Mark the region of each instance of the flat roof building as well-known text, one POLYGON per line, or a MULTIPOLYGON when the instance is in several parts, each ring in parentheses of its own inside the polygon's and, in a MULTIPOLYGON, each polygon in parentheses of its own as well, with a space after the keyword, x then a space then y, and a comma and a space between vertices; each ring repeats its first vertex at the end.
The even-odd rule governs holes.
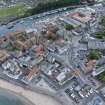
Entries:
POLYGON ((0 50, 0 63, 6 60, 10 55, 4 50, 0 50))
POLYGON ((89 40, 88 43, 88 48, 91 49, 95 49, 104 50, 105 48, 105 41, 92 40, 89 40))
POLYGON ((75 12, 77 13, 73 13, 71 16, 72 18, 80 22, 84 23, 88 22, 92 19, 91 16, 92 15, 86 15, 80 12, 75 12))

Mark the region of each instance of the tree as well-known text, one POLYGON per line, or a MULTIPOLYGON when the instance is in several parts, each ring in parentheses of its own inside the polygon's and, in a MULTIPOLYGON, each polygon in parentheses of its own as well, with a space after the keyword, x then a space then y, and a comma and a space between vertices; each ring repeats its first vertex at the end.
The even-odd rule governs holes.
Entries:
POLYGON ((80 0, 53 0, 55 1, 51 0, 51 3, 50 1, 45 3, 39 3, 38 5, 31 9, 27 11, 25 15, 24 16, 24 17, 27 16, 36 14, 40 13, 51 10, 59 8, 68 6, 72 5, 76 5, 80 4, 80 0))
POLYGON ((53 32, 48 32, 47 35, 47 39, 49 40, 53 40, 54 41, 58 38, 57 34, 51 33, 53 32))
POLYGON ((73 30, 74 29, 73 25, 67 24, 69 25, 65 25, 65 29, 69 31, 73 30))
POLYGON ((89 59, 91 60, 98 59, 98 55, 96 51, 94 50, 90 52, 88 56, 89 59))
POLYGON ((105 16, 103 16, 100 23, 101 25, 105 26, 105 16))

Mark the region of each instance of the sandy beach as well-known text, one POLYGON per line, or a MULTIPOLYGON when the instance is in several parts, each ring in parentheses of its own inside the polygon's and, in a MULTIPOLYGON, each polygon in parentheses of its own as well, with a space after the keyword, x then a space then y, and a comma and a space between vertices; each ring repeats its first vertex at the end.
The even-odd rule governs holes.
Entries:
POLYGON ((50 97, 45 95, 36 93, 28 90, 24 90, 23 88, 12 84, 4 80, 0 79, 0 88, 2 88, 12 91, 25 97, 26 98, 35 105, 59 105, 61 104, 57 102, 57 101, 50 97))

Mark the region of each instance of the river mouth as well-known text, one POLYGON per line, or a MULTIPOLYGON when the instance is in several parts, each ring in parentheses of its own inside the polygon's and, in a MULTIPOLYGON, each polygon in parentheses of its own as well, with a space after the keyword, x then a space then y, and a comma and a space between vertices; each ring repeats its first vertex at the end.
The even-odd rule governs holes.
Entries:
POLYGON ((15 93, 4 89, 0 89, 0 105, 34 105, 30 103, 32 102, 30 102, 25 98, 20 95, 15 94, 15 93))

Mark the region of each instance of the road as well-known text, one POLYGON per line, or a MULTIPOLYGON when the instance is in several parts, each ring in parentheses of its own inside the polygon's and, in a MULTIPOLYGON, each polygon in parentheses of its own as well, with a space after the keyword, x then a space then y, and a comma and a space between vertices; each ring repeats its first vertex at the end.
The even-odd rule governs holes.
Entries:
MULTIPOLYGON (((6 25, 1 25, 0 28, 0 36, 3 36, 9 34, 7 33, 15 32, 17 30, 23 29, 23 30, 28 28, 32 28, 33 27, 33 23, 38 22, 38 21, 46 19, 52 17, 61 15, 67 12, 69 12, 73 9, 78 8, 85 7, 88 5, 78 5, 74 6, 70 6, 62 8, 57 9, 50 11, 39 14, 24 18, 17 20, 6 25), (11 28, 9 27, 14 26, 11 28)), ((95 7, 93 6, 95 5, 91 6, 91 7, 95 7)))
POLYGON ((3 36, 11 32, 15 32, 17 30, 29 28, 31 28, 34 22, 35 24, 36 20, 37 22, 41 20, 49 18, 53 16, 60 15, 66 12, 70 11, 75 8, 84 7, 87 5, 78 5, 76 6, 72 6, 61 8, 46 12, 36 15, 31 16, 26 18, 20 19, 6 25, 1 25, 0 28, 0 36, 3 36), (14 26, 12 28, 8 28, 11 26, 14 26))

